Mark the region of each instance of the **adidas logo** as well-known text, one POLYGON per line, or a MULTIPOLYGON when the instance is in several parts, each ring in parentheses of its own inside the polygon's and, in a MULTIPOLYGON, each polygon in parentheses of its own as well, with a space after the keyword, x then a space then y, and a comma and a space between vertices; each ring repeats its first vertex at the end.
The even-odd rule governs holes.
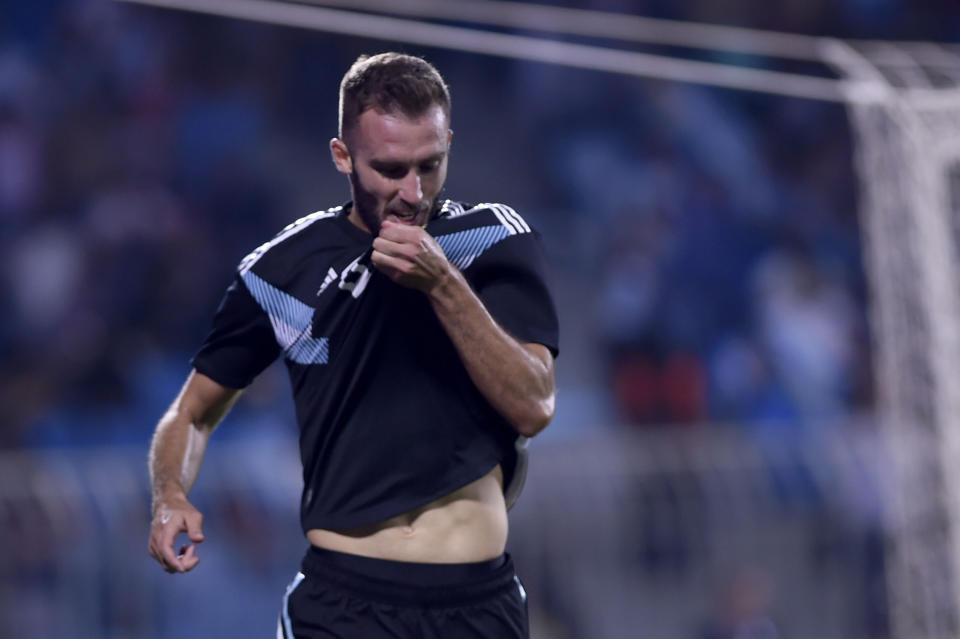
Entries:
POLYGON ((318 296, 322 294, 328 287, 331 283, 337 279, 338 273, 331 267, 330 267, 326 276, 316 294, 318 296))

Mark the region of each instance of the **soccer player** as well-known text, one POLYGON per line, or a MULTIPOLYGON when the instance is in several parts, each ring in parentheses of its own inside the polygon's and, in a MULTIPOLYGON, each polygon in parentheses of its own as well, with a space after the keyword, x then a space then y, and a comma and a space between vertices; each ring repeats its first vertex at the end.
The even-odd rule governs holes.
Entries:
POLYGON ((156 427, 149 458, 154 503, 149 552, 169 573, 186 572, 197 566, 202 516, 187 500, 210 434, 246 386, 279 355, 289 370, 298 421, 303 477, 301 522, 310 547, 283 599, 277 635, 288 638, 473 637, 527 637, 526 596, 506 550, 507 513, 525 478, 525 443, 552 421, 555 398, 554 365, 558 342, 557 314, 544 279, 544 258, 539 236, 512 208, 499 204, 467 205, 440 197, 446 176, 451 141, 449 92, 437 69, 418 57, 388 53, 357 59, 341 82, 339 136, 329 142, 334 165, 350 179, 352 202, 300 218, 242 260, 180 394, 156 427), (182 532, 193 542, 176 555, 173 541, 182 532))

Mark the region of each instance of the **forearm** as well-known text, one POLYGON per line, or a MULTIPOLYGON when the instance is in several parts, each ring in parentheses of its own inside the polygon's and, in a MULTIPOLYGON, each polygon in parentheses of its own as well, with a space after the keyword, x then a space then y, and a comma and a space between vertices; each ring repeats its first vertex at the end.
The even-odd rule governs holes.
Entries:
POLYGON ((163 497, 167 499, 186 497, 196 479, 211 433, 239 396, 239 392, 224 388, 203 375, 192 373, 179 394, 158 424, 151 445, 149 457, 149 469, 154 502, 163 497))
POLYGON ((193 423, 189 416, 171 407, 160 421, 155 432, 150 450, 149 463, 153 499, 155 503, 162 498, 186 498, 198 474, 211 430, 193 423))
POLYGON ((472 381, 495 409, 509 421, 518 432, 526 436, 534 436, 548 425, 554 415, 555 401, 555 387, 551 357, 545 347, 536 347, 545 354, 540 357, 507 333, 493 318, 459 271, 452 267, 448 274, 427 293, 436 314, 459 354, 472 381))

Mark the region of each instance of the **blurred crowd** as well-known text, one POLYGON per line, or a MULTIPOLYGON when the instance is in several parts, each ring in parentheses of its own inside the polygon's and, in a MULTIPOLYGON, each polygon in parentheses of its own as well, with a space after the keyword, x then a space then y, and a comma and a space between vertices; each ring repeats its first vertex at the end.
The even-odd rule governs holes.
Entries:
MULTIPOLYGON (((96 0, 0 1, 0 294, 8 307, 0 318, 0 447, 144 440, 185 374, 234 266, 247 252, 303 213, 337 204, 347 198, 346 182, 329 167, 326 145, 336 128, 336 86, 341 75, 357 54, 382 49, 381 43, 96 0)), ((870 409, 872 399, 866 308, 849 125, 842 106, 614 76, 406 46, 434 61, 452 84, 457 136, 451 173, 451 196, 508 201, 538 225, 552 244, 562 316, 580 316, 587 330, 563 333, 562 342, 586 344, 601 375, 567 371, 561 379, 593 389, 620 422, 640 425, 710 421, 793 424, 870 409)), ((906 0, 848 0, 844 2, 607 2, 577 3, 597 9, 841 36, 959 39, 960 19, 944 20, 949 3, 930 0, 906 13, 906 0)), ((281 375, 270 373, 248 411, 286 401, 281 375)))
MULTIPOLYGON (((794 423, 834 418, 870 406, 870 369, 865 310, 865 294, 848 138, 841 109, 813 104, 781 104, 782 100, 763 98, 752 111, 749 97, 732 106, 696 89, 668 88, 651 117, 674 131, 652 127, 634 143, 645 150, 622 175, 638 175, 632 190, 616 189, 607 206, 614 229, 602 251, 602 277, 596 309, 600 339, 609 360, 610 384, 625 420, 644 423, 683 423, 709 421, 794 423)), ((597 137, 578 141, 579 145, 597 145, 597 137)))

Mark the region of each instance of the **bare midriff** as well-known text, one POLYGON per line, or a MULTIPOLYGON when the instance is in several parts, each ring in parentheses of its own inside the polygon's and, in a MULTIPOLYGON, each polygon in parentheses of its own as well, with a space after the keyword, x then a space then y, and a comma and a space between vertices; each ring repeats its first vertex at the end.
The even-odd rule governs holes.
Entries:
POLYGON ((507 515, 502 487, 503 479, 501 467, 497 466, 485 476, 443 497, 416 509, 373 525, 341 530, 310 529, 306 537, 312 545, 334 551, 388 560, 424 563, 466 563, 483 561, 497 557, 504 552, 508 531, 507 515))

